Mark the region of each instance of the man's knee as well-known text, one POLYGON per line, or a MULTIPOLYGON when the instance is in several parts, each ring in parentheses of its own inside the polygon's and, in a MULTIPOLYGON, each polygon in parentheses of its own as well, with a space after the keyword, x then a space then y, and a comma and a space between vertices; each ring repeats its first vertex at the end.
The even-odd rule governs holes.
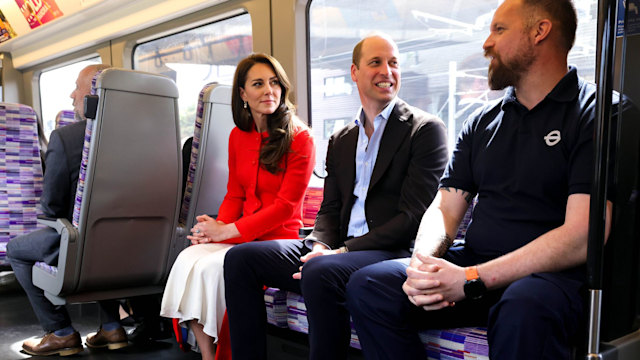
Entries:
POLYGON ((233 247, 225 254, 224 261, 224 270, 225 278, 236 275, 244 269, 246 269, 247 264, 251 264, 251 259, 255 254, 251 246, 245 246, 248 245, 253 245, 250 243, 246 244, 240 244, 233 247))

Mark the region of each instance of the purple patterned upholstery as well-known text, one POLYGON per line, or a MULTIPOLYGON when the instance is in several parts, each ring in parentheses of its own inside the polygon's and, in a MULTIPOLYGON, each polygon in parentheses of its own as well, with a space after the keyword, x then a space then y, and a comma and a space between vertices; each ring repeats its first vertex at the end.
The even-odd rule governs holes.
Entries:
POLYGON ((75 112, 70 110, 62 110, 56 115, 55 122, 55 127, 56 129, 76 122, 77 120, 75 116, 75 112))
MULTIPOLYGON (((79 224, 80 213, 85 184, 91 138, 93 131, 94 120, 88 119, 86 125, 82 157, 77 188, 73 213, 72 224, 77 228, 79 224)), ((92 80, 91 95, 96 95, 96 86, 97 80, 102 71, 97 71, 92 80)))
POLYGON ((465 238, 466 232, 469 225, 471 221, 473 210, 478 201, 476 195, 472 201, 471 205, 468 208, 459 226, 457 234, 455 240, 461 240, 465 238))
POLYGON ((186 184, 179 219, 179 225, 185 225, 186 223, 193 190, 193 186, 198 158, 203 124, 204 104, 204 94, 217 83, 213 82, 205 85, 199 94, 198 103, 194 128, 194 132, 191 152, 186 184))
POLYGON ((6 251, 6 245, 10 239, 43 227, 37 224, 37 215, 41 214, 39 200, 42 190, 42 170, 37 129, 37 115, 29 106, 18 104, 0 103, 0 146, 3 150, 0 154, 0 266, 8 265, 5 259, 6 251))
MULTIPOLYGON (((489 351, 486 328, 478 327, 467 327, 441 330, 425 330, 419 334, 427 352, 429 359, 439 360, 460 359, 489 360, 489 351)), ((303 297, 296 293, 284 291, 273 288, 268 288, 265 293, 265 304, 268 316, 268 322, 279 327, 287 327, 292 330, 303 333, 308 333, 308 321, 306 315, 306 308, 303 297), (286 297, 286 311, 277 303, 286 297), (281 322, 282 317, 286 317, 286 323, 281 322), (287 313, 277 313, 283 310, 287 313)), ((458 230, 456 240, 463 240, 470 222, 473 209, 477 203, 477 196, 467 210, 458 230)), ((357 349, 361 349, 359 341, 352 323, 350 346, 357 349)))

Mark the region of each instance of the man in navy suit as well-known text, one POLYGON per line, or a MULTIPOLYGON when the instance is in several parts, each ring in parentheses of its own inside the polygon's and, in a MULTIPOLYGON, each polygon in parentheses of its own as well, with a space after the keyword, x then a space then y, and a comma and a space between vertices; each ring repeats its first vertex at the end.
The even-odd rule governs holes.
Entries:
POLYGON ((351 77, 357 85, 362 106, 354 121, 332 135, 329 142, 323 200, 313 231, 305 240, 279 240, 247 243, 235 246, 225 256, 226 301, 228 310, 233 357, 241 359, 262 359, 266 357, 266 323, 262 287, 266 285, 303 293, 308 314, 311 359, 346 359, 350 336, 349 315, 345 307, 345 288, 351 273, 366 265, 393 258, 408 256, 411 242, 415 237, 420 219, 434 197, 438 182, 448 158, 445 127, 440 119, 410 106, 397 97, 401 82, 398 47, 388 36, 380 33, 365 37, 354 47, 351 77))
MULTIPOLYGON (((46 333, 42 339, 28 339, 23 344, 23 350, 32 355, 69 355, 81 352, 83 348, 79 333, 72 327, 69 315, 65 307, 53 305, 44 295, 44 291, 32 284, 32 266, 40 260, 53 265, 57 264, 60 240, 59 234, 51 228, 46 228, 12 239, 7 246, 7 257, 18 281, 25 291, 40 323, 46 333)), ((71 222, 83 148, 86 120, 83 109, 84 97, 90 93, 92 80, 96 73, 111 66, 99 64, 86 67, 79 73, 75 89, 70 96, 73 100, 74 110, 79 121, 55 130, 51 134, 45 158, 45 169, 42 194, 40 201, 44 216, 55 218, 66 218, 71 222)), ((96 335, 87 337, 87 345, 91 347, 106 347, 113 349, 128 345, 127 336, 119 321, 117 301, 100 302, 103 322, 101 328, 96 335)))

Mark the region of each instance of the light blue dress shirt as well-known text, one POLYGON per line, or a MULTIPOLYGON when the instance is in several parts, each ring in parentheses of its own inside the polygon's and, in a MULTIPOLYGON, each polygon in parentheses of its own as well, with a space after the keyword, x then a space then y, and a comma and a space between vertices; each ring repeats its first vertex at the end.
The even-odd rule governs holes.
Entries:
POLYGON ((361 236, 369 232, 365 212, 365 203, 373 170, 376 162, 382 136, 386 126, 389 117, 396 103, 396 97, 373 119, 374 131, 370 139, 366 136, 364 125, 365 114, 361 107, 354 122, 358 125, 359 131, 355 161, 356 171, 354 191, 355 199, 351 212, 347 235, 355 237, 361 236))

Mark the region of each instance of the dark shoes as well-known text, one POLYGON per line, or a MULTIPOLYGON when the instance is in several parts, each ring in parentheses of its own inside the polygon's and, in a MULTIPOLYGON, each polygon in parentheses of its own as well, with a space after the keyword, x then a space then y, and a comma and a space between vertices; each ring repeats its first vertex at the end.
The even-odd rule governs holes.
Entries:
POLYGON ((23 350, 30 355, 45 356, 53 355, 66 356, 72 355, 83 351, 80 335, 77 331, 69 335, 61 337, 57 336, 53 333, 48 333, 41 339, 29 339, 24 342, 22 346, 23 350))
POLYGON ((114 330, 106 331, 101 328, 99 330, 97 333, 93 333, 87 336, 86 341, 86 345, 91 348, 102 348, 106 347, 110 350, 114 350, 122 348, 128 346, 128 342, 127 335, 123 328, 121 327, 114 330))
POLYGON ((169 339, 172 335, 172 331, 171 322, 164 319, 156 321, 144 321, 133 330, 128 336, 130 341, 134 344, 145 344, 159 340, 169 339))

